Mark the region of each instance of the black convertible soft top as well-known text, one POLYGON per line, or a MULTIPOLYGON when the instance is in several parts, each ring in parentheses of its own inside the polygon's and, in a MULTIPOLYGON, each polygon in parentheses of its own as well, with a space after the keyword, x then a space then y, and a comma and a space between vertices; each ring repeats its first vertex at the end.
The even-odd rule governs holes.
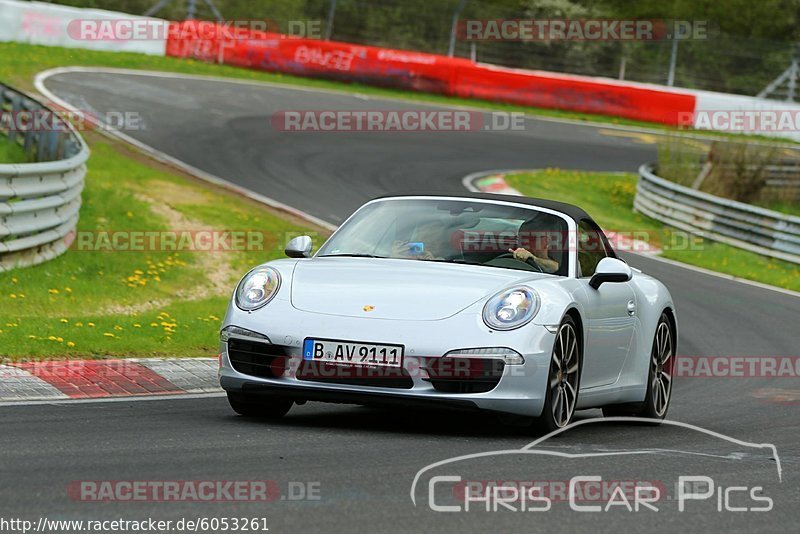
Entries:
POLYGON ((519 196, 488 193, 460 192, 456 193, 434 192, 416 192, 412 193, 392 194, 383 195, 376 198, 390 198, 419 196, 440 197, 446 197, 470 199, 493 200, 510 202, 548 209, 563 213, 578 222, 583 219, 594 221, 583 209, 571 204, 551 200, 519 196))

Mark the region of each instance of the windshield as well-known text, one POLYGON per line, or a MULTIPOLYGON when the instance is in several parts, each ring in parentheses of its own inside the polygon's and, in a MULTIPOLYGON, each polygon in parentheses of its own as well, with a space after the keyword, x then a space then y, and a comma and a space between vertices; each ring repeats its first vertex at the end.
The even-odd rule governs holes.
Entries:
POLYGON ((561 217, 529 208, 466 200, 420 199, 391 199, 366 205, 341 227, 320 249, 317 256, 358 256, 474 264, 539 272, 566 276, 568 268, 567 222, 561 217))

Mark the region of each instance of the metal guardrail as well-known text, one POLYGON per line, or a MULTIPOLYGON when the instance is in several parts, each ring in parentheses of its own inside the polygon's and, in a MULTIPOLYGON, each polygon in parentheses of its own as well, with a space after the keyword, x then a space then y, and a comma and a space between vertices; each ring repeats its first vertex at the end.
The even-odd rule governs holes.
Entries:
POLYGON ((13 164, 0 164, 0 272, 41 263, 49 260, 65 252, 74 238, 79 212, 89 150, 82 138, 69 123, 40 103, 7 86, 0 84, 0 133, 23 148, 29 163, 13 164), (40 118, 40 124, 24 121, 40 118))
POLYGON ((800 217, 788 215, 697 191, 654 175, 654 164, 645 164, 638 169, 640 178, 634 200, 634 208, 645 215, 692 234, 778 259, 800 264, 800 217))

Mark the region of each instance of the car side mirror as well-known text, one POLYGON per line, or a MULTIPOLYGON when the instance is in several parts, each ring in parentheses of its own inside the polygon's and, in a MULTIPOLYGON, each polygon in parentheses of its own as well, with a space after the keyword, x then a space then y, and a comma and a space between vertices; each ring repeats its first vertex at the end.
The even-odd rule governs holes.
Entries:
POLYGON ((306 258, 310 256, 313 246, 311 237, 303 235, 305 236, 299 236, 291 239, 285 248, 285 254, 291 258, 306 258))
POLYGON ((632 280, 632 269, 623 261, 616 258, 606 257, 599 261, 594 274, 591 278, 589 284, 592 288, 597 289, 604 283, 611 282, 626 282, 632 280))

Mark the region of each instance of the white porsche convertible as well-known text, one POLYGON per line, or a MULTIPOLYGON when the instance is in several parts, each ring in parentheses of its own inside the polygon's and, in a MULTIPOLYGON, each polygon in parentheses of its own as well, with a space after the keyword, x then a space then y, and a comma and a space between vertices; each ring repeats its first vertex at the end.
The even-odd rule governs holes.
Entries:
POLYGON ((546 430, 565 427, 579 409, 600 408, 607 414, 663 419, 670 403, 678 328, 673 300, 664 285, 620 260, 600 228, 581 208, 552 201, 486 194, 392 196, 375 199, 360 207, 312 257, 312 240, 306 236, 295 238, 285 247, 288 258, 268 262, 249 271, 235 289, 221 330, 220 381, 234 410, 242 415, 271 418, 284 416, 293 405, 313 401, 361 404, 390 403, 406 406, 422 404, 491 411, 528 417, 546 430))

